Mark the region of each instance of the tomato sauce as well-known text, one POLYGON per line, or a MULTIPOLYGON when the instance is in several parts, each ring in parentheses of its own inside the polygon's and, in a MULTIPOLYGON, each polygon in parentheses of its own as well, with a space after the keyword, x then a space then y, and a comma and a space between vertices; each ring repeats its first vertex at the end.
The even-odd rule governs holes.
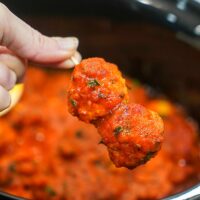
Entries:
POLYGON ((75 117, 71 116, 67 111, 67 96, 66 87, 70 80, 70 72, 56 71, 51 70, 45 71, 35 68, 29 68, 25 80, 25 92, 22 99, 14 109, 8 114, 0 119, 0 189, 6 192, 20 196, 36 200, 113 200, 120 200, 159 199, 173 193, 179 191, 200 180, 200 166, 198 134, 198 129, 196 123, 187 116, 182 108, 178 107, 167 100, 157 98, 152 100, 145 87, 130 79, 128 80, 130 101, 135 103, 139 103, 157 112, 163 117, 165 129, 164 135, 165 139, 161 149, 158 153, 156 157, 151 159, 148 163, 133 170, 129 170, 125 168, 116 168, 110 160, 105 146, 101 144, 101 139, 94 126, 80 121, 75 117))

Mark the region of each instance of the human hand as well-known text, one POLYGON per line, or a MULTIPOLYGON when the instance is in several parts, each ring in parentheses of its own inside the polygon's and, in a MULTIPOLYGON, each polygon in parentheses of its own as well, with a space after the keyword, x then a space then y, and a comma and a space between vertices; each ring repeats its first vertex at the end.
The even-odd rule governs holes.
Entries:
POLYGON ((35 30, 27 24, 17 17, 4 5, 0 2, 0 111, 4 110, 10 105, 11 99, 10 95, 8 91, 12 89, 17 81, 23 74, 25 70, 26 65, 28 61, 45 64, 52 66, 63 68, 70 68, 74 66, 74 63, 70 60, 71 56, 79 62, 81 59, 81 54, 77 51, 78 43, 78 39, 74 37, 68 37, 64 38, 58 37, 48 37, 43 35, 36 30, 35 30))

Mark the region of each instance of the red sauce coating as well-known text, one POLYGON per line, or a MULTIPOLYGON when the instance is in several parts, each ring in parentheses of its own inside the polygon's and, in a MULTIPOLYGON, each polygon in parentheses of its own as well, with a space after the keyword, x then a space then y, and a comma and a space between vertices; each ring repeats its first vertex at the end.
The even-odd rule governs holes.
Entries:
POLYGON ((101 58, 90 58, 82 61, 79 65, 75 66, 68 92, 69 111, 81 120, 88 122, 93 121, 98 127, 98 131, 102 137, 102 143, 108 147, 110 158, 117 167, 125 167, 132 169, 140 165, 145 163, 155 155, 160 150, 163 139, 163 122, 159 115, 152 111, 148 110, 142 106, 133 103, 129 105, 127 91, 128 83, 126 83, 116 65, 107 62, 101 58), (89 84, 92 79, 93 85, 89 84))
POLYGON ((76 66, 73 72, 68 92, 69 103, 69 107, 70 111, 73 115, 78 116, 82 121, 89 122, 97 119, 109 113, 111 109, 112 109, 117 105, 126 99, 127 99, 127 90, 125 82, 125 79, 123 79, 121 73, 116 65, 107 62, 101 58, 90 58, 83 60, 80 64, 76 66))
MULTIPOLYGON (((105 145, 98 144, 101 139, 95 128, 91 125, 79 121, 67 112, 66 103, 66 87, 69 83, 71 74, 67 71, 52 71, 46 72, 36 68, 29 68, 25 80, 25 92, 22 99, 12 111, 7 115, 0 119, 0 189, 13 194, 36 200, 106 200, 110 199, 121 200, 160 199, 168 195, 182 190, 192 184, 200 180, 200 164, 198 134, 198 129, 195 122, 190 119, 185 113, 169 101, 165 99, 172 107, 174 112, 169 112, 163 117, 165 129, 164 133, 165 139, 161 149, 156 157, 152 158, 150 162, 133 170, 129 170, 125 168, 116 168, 110 160, 105 145)), ((152 110, 152 100, 148 95, 144 87, 129 79, 129 94, 133 103, 140 103, 147 107, 151 104, 152 110)), ((155 111, 159 113, 161 99, 156 98, 154 104, 155 111)))
POLYGON ((160 150, 163 139, 163 135, 162 134, 164 129, 162 120, 157 113, 152 111, 148 110, 141 105, 132 103, 133 104, 122 104, 117 108, 110 114, 100 120, 97 126, 98 127, 98 131, 102 137, 102 141, 108 148, 109 154, 111 159, 118 168, 124 166, 130 169, 134 168, 139 165, 146 163, 150 159, 155 156, 158 151, 160 150))

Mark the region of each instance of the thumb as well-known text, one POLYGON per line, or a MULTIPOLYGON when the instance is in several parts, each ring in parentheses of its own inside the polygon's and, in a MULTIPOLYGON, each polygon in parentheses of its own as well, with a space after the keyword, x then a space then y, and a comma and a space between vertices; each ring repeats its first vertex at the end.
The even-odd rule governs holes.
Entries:
POLYGON ((19 56, 30 60, 35 62, 44 63, 52 63, 61 62, 69 58, 74 55, 78 46, 78 39, 74 37, 61 38, 57 37, 48 37, 43 35, 34 29, 17 17, 4 5, 0 2, 0 45, 5 46, 14 52, 19 56))

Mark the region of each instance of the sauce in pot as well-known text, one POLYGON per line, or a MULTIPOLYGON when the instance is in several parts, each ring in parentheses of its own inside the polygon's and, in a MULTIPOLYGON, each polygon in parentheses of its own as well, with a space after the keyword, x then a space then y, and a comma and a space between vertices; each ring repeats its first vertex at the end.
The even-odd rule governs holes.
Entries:
POLYGON ((0 119, 0 189, 6 192, 36 200, 113 200, 158 199, 188 187, 186 183, 192 183, 200 179, 200 166, 199 157, 198 130, 196 125, 184 112, 181 108, 176 106, 167 100, 161 99, 152 99, 145 88, 133 80, 128 80, 130 102, 139 103, 157 112, 163 117, 165 129, 165 140, 162 147, 157 156, 145 165, 139 167, 134 170, 129 170, 125 168, 116 168, 110 160, 105 146, 101 144, 101 139, 93 125, 86 124, 71 116, 67 111, 67 101, 66 86, 70 80, 70 73, 51 71, 47 72, 36 68, 29 68, 27 74, 25 81, 25 92, 23 98, 13 110, 7 115, 0 119))

